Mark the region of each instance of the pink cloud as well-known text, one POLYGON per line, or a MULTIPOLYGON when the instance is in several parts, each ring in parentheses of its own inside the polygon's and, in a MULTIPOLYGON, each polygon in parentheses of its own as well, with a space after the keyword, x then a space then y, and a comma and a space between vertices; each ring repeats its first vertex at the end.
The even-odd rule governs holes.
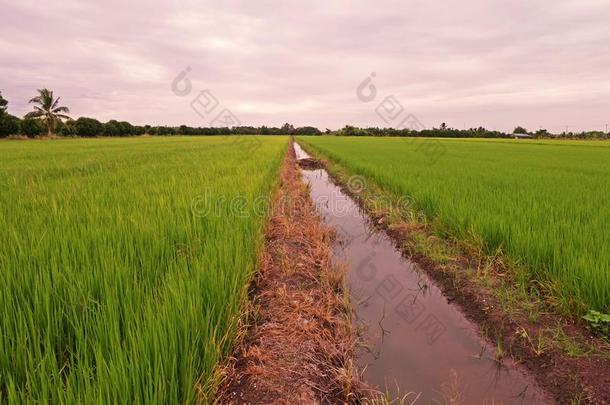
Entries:
POLYGON ((86 115, 105 120, 116 118, 141 123, 206 125, 190 108, 188 97, 178 97, 169 90, 173 78, 188 65, 194 89, 208 89, 246 125, 279 125, 287 121, 300 125, 336 128, 345 124, 384 125, 373 110, 385 95, 393 95, 429 127, 444 121, 456 127, 481 125, 508 130, 518 123, 534 129, 542 126, 558 131, 568 125, 573 129, 601 129, 609 119, 610 95, 610 7, 602 0, 515 1, 477 0, 461 2, 320 0, 305 3, 293 1, 229 2, 171 1, 113 1, 103 3, 63 0, 50 4, 27 0, 16 2, 0 0, 4 18, 0 30, 0 87, 13 114, 22 115, 30 109, 26 102, 40 86, 54 89, 71 108, 75 116, 86 115), (372 103, 363 103, 355 97, 355 88, 370 72, 376 72, 375 82, 380 98, 372 103))

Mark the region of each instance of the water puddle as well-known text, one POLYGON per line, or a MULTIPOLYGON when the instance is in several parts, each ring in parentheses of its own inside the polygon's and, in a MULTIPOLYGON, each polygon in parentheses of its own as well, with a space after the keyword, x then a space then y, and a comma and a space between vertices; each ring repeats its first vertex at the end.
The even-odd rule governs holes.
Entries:
MULTIPOLYGON (((414 264, 403 257, 386 234, 375 230, 355 202, 333 183, 324 169, 302 169, 303 177, 310 185, 312 199, 326 223, 336 228, 341 241, 335 249, 336 259, 348 263, 347 281, 351 291, 356 321, 363 329, 363 339, 367 346, 358 353, 357 359, 366 381, 394 397, 407 395, 406 404, 452 403, 477 404, 547 404, 552 402, 527 374, 509 359, 497 361, 498 348, 481 338, 477 327, 467 320, 457 307, 448 302, 442 293, 414 264)), ((310 157, 295 143, 297 160, 310 157)))

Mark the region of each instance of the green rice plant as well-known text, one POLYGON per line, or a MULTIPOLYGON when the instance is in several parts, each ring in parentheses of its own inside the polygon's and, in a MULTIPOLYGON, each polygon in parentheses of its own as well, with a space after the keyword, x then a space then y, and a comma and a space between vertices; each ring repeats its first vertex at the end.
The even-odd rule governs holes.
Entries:
POLYGON ((0 142, 0 402, 85 403, 191 403, 205 400, 214 390, 216 366, 228 355, 238 330, 237 322, 262 242, 266 214, 287 144, 287 137, 260 137, 257 150, 236 147, 238 137, 161 137, 157 138, 0 142))
POLYGON ((562 309, 571 314, 583 315, 590 309, 610 313, 610 210, 608 204, 610 193, 610 143, 590 141, 538 141, 471 139, 419 139, 321 136, 298 139, 355 174, 363 176, 384 189, 390 195, 409 196, 426 216, 442 226, 448 235, 466 240, 472 239, 474 235, 482 241, 484 253, 492 254, 499 249, 526 271, 517 275, 516 281, 528 290, 531 285, 543 285, 562 309), (430 150, 445 151, 431 159, 430 150))

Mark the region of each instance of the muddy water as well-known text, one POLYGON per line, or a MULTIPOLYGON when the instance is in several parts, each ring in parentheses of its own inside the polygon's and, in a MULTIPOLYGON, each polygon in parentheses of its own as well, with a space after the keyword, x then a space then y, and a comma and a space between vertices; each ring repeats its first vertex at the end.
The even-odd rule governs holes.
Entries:
MULTIPOLYGON (((469 322, 456 306, 449 303, 442 293, 414 264, 403 257, 385 233, 376 231, 354 201, 330 180, 325 170, 302 170, 304 179, 310 184, 312 199, 325 221, 337 229, 340 241, 335 252, 337 260, 347 263, 349 268, 347 281, 351 291, 356 321, 363 331, 362 335, 366 345, 358 354, 358 364, 364 371, 364 380, 395 397, 407 395, 405 404, 453 403, 474 404, 547 404, 552 402, 526 373, 510 360, 497 361, 497 348, 483 340, 476 326, 469 322)), ((310 157, 295 143, 295 150, 298 159, 310 157)))

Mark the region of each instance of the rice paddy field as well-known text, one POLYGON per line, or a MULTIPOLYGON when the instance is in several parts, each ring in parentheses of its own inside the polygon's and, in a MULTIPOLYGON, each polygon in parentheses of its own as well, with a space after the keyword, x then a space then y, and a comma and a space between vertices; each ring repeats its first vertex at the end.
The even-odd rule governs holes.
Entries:
POLYGON ((486 252, 492 254, 499 249, 522 269, 518 280, 523 286, 535 280, 547 288, 565 311, 578 315, 592 309, 610 313, 610 146, 607 142, 451 139, 437 140, 395 138, 345 137, 300 137, 299 140, 354 173, 374 182, 393 196, 411 196, 418 208, 450 235, 461 239, 481 241, 486 252))
POLYGON ((250 137, 244 145, 239 137, 174 137, 164 138, 72 140, 0 143, 0 366, 0 403, 192 403, 214 390, 214 367, 228 354, 237 332, 237 322, 262 242, 266 212, 289 139, 285 137, 250 137), (260 215, 251 215, 253 207, 260 215))

